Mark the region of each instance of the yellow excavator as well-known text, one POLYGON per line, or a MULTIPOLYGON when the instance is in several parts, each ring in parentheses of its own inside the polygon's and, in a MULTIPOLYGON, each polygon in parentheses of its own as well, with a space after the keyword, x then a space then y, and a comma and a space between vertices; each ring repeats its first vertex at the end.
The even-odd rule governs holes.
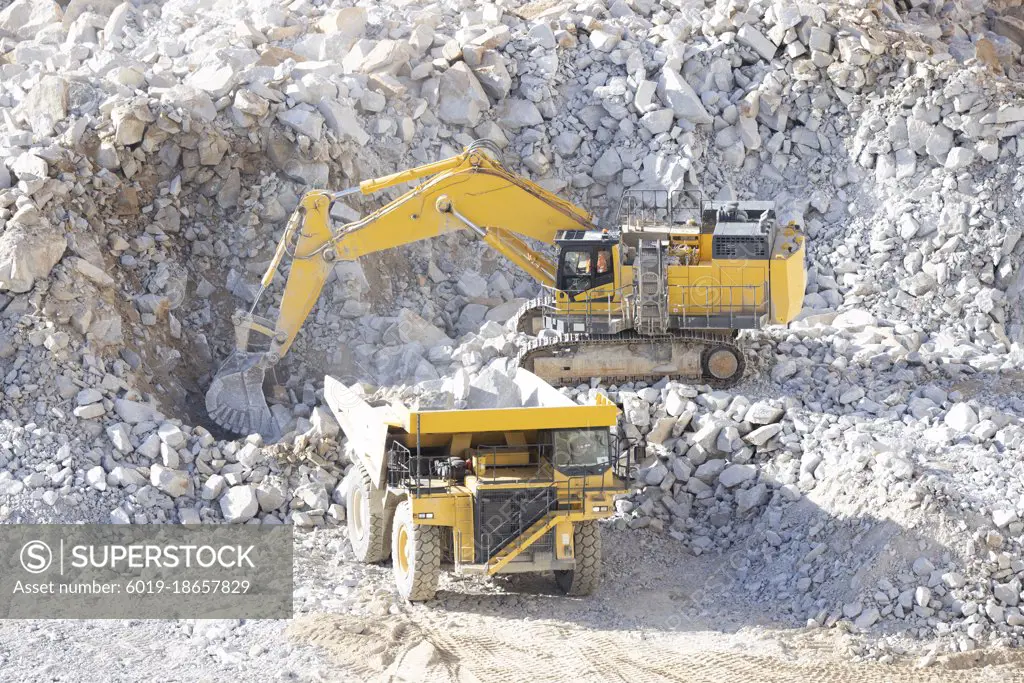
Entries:
POLYGON ((477 141, 452 158, 361 183, 341 192, 307 191, 291 217, 261 283, 260 295, 269 287, 286 254, 291 257, 291 267, 276 321, 255 315, 259 294, 251 309, 234 314, 236 348, 215 377, 205 398, 212 420, 235 433, 274 435, 279 431, 262 389, 266 370, 282 360, 317 300, 335 263, 460 230, 468 230, 538 281, 543 295, 525 305, 509 324, 538 337, 519 352, 518 364, 556 386, 602 377, 607 381, 686 379, 726 388, 743 378, 744 358, 736 340, 738 330, 791 322, 801 310, 806 280, 803 231, 796 223, 779 224, 773 202, 703 201, 685 193, 660 190, 629 190, 621 198, 614 228, 599 227, 594 215, 503 167, 498 149, 487 140, 477 141), (332 227, 331 203, 356 192, 367 195, 404 183, 424 179, 417 186, 362 219, 332 227), (252 332, 269 340, 259 352, 250 347, 252 332), (553 257, 526 240, 554 247, 553 257))

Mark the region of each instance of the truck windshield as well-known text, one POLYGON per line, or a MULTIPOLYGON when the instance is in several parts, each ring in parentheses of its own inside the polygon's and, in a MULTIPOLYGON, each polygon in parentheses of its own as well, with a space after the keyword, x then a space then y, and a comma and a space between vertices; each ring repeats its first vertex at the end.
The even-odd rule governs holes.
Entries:
POLYGON ((590 428, 592 429, 552 430, 553 462, 556 469, 564 473, 596 473, 604 471, 610 464, 610 433, 608 428, 590 428))

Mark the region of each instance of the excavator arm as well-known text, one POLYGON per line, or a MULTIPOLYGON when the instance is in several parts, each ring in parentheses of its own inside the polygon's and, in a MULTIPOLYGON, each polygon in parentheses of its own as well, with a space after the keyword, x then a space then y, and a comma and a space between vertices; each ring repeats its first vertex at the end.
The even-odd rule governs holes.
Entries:
POLYGON ((266 368, 280 362, 316 303, 334 264, 460 230, 469 230, 544 285, 555 286, 555 265, 545 256, 529 247, 526 238, 553 245, 558 231, 595 229, 593 215, 502 167, 488 152, 487 144, 477 142, 453 158, 363 182, 356 188, 336 193, 314 190, 305 194, 287 226, 261 282, 260 295, 269 287, 285 255, 291 254, 292 262, 278 315, 273 321, 255 315, 256 302, 248 313, 239 311, 233 318, 236 331, 236 351, 223 365, 206 396, 207 411, 218 423, 234 432, 272 434, 278 430, 261 389, 266 368), (330 205, 340 197, 357 191, 365 195, 422 178, 423 182, 367 216, 332 230, 330 205), (252 331, 270 338, 269 349, 262 353, 250 353, 249 342, 252 331))

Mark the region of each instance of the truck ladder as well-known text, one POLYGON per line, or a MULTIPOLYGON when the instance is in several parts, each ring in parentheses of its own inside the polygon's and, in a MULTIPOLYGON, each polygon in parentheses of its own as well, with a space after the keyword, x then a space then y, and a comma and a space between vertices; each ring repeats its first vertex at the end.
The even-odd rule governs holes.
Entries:
POLYGON ((528 528, 514 540, 492 557, 487 564, 487 573, 491 575, 495 574, 522 552, 538 540, 543 537, 545 533, 553 527, 560 516, 555 512, 548 512, 528 528))
POLYGON ((664 334, 668 328, 667 276, 665 270, 665 251, 659 239, 639 240, 637 258, 636 318, 638 331, 646 335, 664 334))

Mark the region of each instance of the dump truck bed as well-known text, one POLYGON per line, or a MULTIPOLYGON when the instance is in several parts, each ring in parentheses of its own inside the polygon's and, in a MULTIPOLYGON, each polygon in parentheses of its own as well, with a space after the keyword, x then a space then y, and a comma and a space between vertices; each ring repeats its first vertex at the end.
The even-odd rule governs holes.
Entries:
POLYGON ((410 434, 449 434, 473 432, 506 431, 613 426, 616 422, 617 410, 614 404, 603 395, 599 395, 595 405, 574 405, 568 406, 416 411, 392 404, 398 418, 388 424, 402 429, 410 434))
POLYGON ((501 387, 502 395, 486 390, 496 388, 489 382, 484 390, 472 383, 465 392, 464 408, 421 406, 415 400, 409 405, 393 401, 383 405, 372 406, 361 395, 330 376, 325 377, 325 399, 335 416, 355 427, 370 427, 373 422, 400 429, 410 434, 451 434, 471 432, 501 431, 615 426, 618 412, 613 402, 602 394, 597 394, 594 405, 579 405, 529 371, 518 369, 506 385, 501 387))
POLYGON ((362 394, 330 376, 325 377, 324 398, 348 439, 350 447, 360 456, 376 486, 383 486, 388 432, 399 430, 411 435, 433 435, 525 431, 615 426, 619 410, 604 394, 597 394, 593 405, 579 405, 532 373, 519 367, 512 378, 502 373, 482 373, 465 387, 454 386, 455 392, 448 397, 440 385, 431 406, 423 407, 414 400, 411 406, 394 401, 381 405, 371 405, 362 394), (460 409, 443 406, 457 400, 466 405, 460 409), (443 407, 437 408, 437 394, 449 399, 439 401, 443 407))

